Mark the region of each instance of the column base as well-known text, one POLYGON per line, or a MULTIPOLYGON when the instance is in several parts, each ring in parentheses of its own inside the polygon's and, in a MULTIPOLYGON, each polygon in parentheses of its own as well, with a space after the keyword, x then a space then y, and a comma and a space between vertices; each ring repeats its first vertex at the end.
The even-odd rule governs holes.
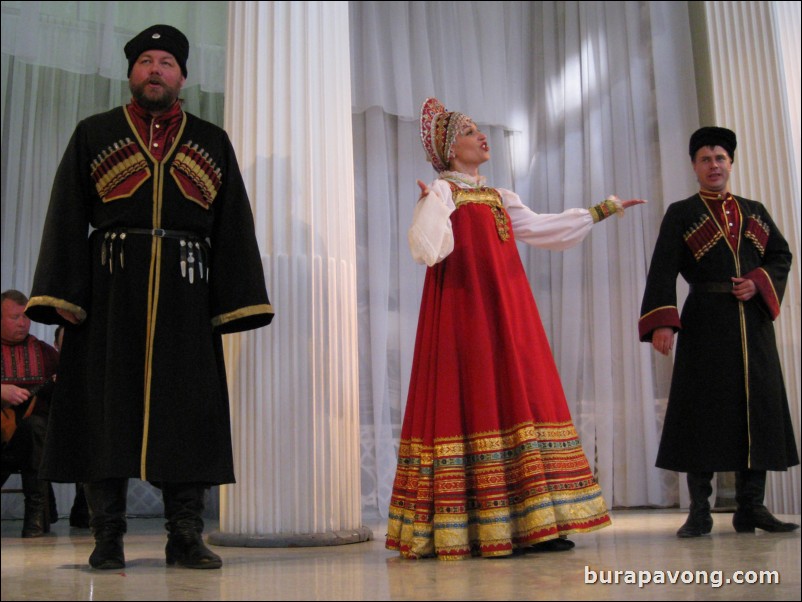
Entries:
POLYGON ((219 531, 214 531, 208 534, 208 543, 221 546, 236 547, 288 548, 299 547, 317 547, 343 545, 364 542, 373 539, 372 531, 368 528, 363 526, 362 528, 320 533, 298 534, 277 534, 255 535, 223 533, 219 531))

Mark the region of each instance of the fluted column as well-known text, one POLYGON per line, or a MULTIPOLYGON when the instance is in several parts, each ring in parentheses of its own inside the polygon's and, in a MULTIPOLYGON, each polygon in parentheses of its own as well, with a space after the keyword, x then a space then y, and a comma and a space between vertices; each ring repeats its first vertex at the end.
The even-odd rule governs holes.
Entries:
MULTIPOLYGON (((799 61, 800 9, 797 2, 734 2, 714 1, 703 3, 708 30, 707 34, 712 91, 712 108, 707 108, 715 123, 701 125, 719 125, 733 129, 739 138, 731 185, 734 193, 763 202, 789 242, 794 259, 779 317, 775 324, 778 346, 790 405, 791 419, 798 438, 800 431, 801 394, 799 334, 800 330, 800 219, 799 61)), ((784 472, 769 472, 766 500, 772 510, 779 513, 800 513, 800 466, 784 472)))
POLYGON ((237 484, 221 487, 220 531, 209 536, 213 544, 250 546, 325 545, 363 541, 372 535, 361 523, 359 448, 356 273, 348 6, 347 2, 229 2, 225 124, 235 148, 251 199, 269 292, 276 314, 271 327, 226 337, 225 346, 231 403, 237 484))

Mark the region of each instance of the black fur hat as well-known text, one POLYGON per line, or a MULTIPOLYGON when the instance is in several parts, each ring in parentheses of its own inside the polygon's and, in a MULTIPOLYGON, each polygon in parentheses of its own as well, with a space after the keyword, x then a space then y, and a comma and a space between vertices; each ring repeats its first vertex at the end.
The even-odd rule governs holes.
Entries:
POLYGON ((166 51, 173 55, 181 69, 182 74, 186 78, 187 74, 186 63, 189 51, 189 44, 185 35, 177 29, 168 25, 153 25, 142 31, 127 43, 123 49, 128 60, 128 76, 130 76, 134 63, 143 52, 154 49, 166 51))
POLYGON ((720 127, 702 127, 692 134, 689 144, 689 153, 692 161, 694 160, 697 150, 704 146, 720 146, 728 152, 730 158, 734 163, 734 155, 737 144, 736 135, 732 130, 720 127))

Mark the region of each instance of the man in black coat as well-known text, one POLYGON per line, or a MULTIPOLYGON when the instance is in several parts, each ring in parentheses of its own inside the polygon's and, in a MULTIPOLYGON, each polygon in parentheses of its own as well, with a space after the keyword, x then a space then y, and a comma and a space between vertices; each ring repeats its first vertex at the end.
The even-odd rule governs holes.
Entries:
POLYGON ((762 203, 733 195, 728 188, 737 143, 735 133, 723 127, 703 127, 690 136, 689 153, 700 187, 699 193, 670 205, 663 220, 650 267, 639 320, 640 341, 650 342, 657 351, 667 356, 673 348, 675 331, 679 333, 668 405, 656 466, 686 473, 691 500, 689 518, 676 534, 680 537, 696 537, 710 532, 713 524, 708 499, 712 492, 711 480, 715 471, 736 471, 736 510, 732 523, 737 532, 752 532, 757 528, 773 532, 797 529, 798 525, 778 521, 763 505, 767 470, 784 470, 799 463, 773 327, 773 323, 779 312, 792 259, 787 242, 762 203), (676 278, 681 274, 691 287, 680 317, 676 299, 676 278))
POLYGON ((125 45, 132 101, 127 105, 86 119, 78 124, 56 174, 27 315, 40 322, 67 325, 42 469, 44 479, 84 483, 96 546, 88 562, 96 569, 118 569, 125 565, 123 549, 127 483, 132 476, 147 480, 163 491, 168 533, 166 562, 193 568, 220 568, 222 560, 206 548, 201 537, 204 494, 210 485, 234 482, 228 396, 221 335, 265 326, 273 319, 250 204, 232 146, 224 130, 183 111, 178 95, 185 81, 189 44, 182 32, 168 25, 152 25, 125 45))

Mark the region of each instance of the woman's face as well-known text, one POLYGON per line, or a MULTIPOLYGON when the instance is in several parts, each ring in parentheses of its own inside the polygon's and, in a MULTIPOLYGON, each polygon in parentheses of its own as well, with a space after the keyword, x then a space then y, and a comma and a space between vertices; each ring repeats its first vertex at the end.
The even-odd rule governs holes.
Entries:
POLYGON ((452 146, 453 157, 450 163, 452 167, 456 167, 460 171, 468 172, 468 168, 475 168, 490 159, 490 152, 486 135, 482 133, 473 121, 467 119, 460 127, 459 131, 452 146))

